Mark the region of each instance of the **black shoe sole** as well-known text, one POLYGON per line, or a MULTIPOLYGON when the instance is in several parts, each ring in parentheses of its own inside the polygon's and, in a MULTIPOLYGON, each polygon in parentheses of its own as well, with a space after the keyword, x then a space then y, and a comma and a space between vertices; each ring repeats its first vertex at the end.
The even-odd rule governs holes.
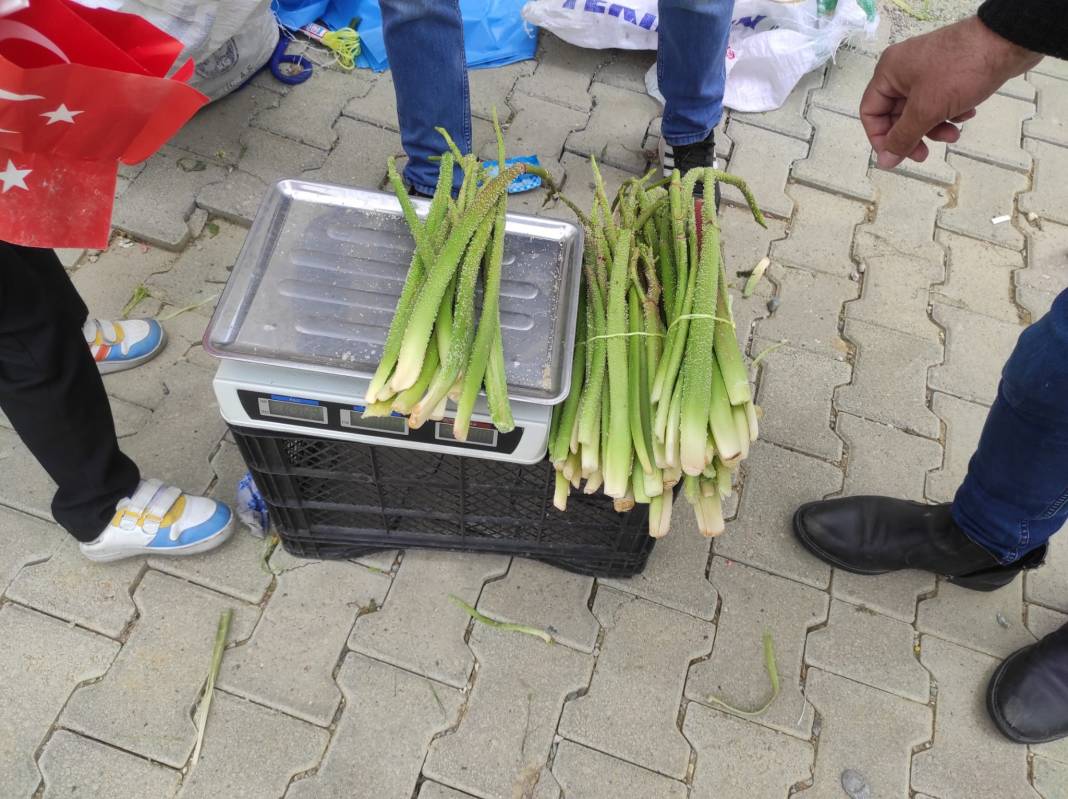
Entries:
POLYGON ((990 718, 1000 733, 1013 742, 1032 745, 1046 743, 1062 739, 1064 735, 1038 738, 1024 735, 1014 728, 1001 713, 995 702, 995 695, 1001 680, 1013 660, 1030 647, 1026 647, 1012 654, 1001 663, 992 675, 987 687, 986 696, 986 705, 990 718))
MULTIPOLYGON (((848 572, 864 576, 876 576, 890 573, 896 570, 864 570, 843 562, 825 552, 810 539, 801 522, 801 515, 808 505, 802 505, 794 514, 792 524, 795 536, 805 549, 823 562, 848 572)), ((942 575, 947 581, 964 588, 982 592, 994 591, 1012 582, 1022 569, 1007 571, 986 571, 967 575, 955 576, 942 575)))

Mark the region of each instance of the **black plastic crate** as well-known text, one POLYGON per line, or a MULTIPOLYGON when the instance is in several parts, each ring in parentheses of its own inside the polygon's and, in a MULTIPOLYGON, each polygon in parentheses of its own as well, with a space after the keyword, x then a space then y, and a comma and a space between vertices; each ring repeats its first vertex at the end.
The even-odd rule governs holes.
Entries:
POLYGON ((572 572, 603 577, 625 577, 640 573, 655 542, 648 534, 647 508, 640 505, 628 513, 616 513, 608 497, 571 492, 564 514, 553 507, 554 473, 548 460, 529 465, 233 427, 234 437, 267 504, 285 550, 295 555, 319 558, 352 558, 387 549, 423 548, 508 554, 541 560, 572 572))

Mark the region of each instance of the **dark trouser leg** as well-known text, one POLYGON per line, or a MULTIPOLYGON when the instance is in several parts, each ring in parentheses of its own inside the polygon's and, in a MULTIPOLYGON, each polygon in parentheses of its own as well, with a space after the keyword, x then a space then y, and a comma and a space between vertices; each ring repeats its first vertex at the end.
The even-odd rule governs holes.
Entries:
POLYGON ((1049 313, 1023 332, 1003 371, 997 398, 988 415, 976 453, 970 461, 968 475, 956 495, 952 510, 955 523, 975 542, 1006 564, 1045 543, 1068 519, 1068 291, 1058 296, 1049 313))
POLYGON ((88 312, 54 252, 0 243, 0 405, 18 435, 58 486, 51 508, 56 521, 82 542, 95 539, 113 517, 117 501, 134 493, 140 478, 136 465, 119 450, 110 407, 100 375, 80 332, 88 312))

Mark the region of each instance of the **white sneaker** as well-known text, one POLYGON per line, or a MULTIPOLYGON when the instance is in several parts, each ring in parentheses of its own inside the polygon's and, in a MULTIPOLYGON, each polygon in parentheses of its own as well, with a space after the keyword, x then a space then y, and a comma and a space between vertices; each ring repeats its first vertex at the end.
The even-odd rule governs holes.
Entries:
POLYGON ((140 319, 115 321, 88 319, 82 329, 87 345, 102 374, 107 374, 139 366, 158 355, 166 345, 166 334, 159 322, 152 319, 140 319))
POLYGON ((233 531, 233 516, 228 506, 209 498, 186 494, 176 487, 163 485, 162 481, 153 479, 141 482, 134 495, 119 502, 112 522, 97 539, 80 545, 82 553, 92 561, 105 562, 141 555, 188 555, 208 551, 225 542, 233 531))

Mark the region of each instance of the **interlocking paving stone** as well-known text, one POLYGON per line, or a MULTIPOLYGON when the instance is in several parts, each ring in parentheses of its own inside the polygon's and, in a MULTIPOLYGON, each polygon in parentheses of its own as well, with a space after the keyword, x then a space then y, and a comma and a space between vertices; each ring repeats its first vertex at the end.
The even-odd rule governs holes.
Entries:
POLYGON ((1026 625, 1028 629, 1037 639, 1041 639, 1063 627, 1068 620, 1068 614, 1052 610, 1041 605, 1027 604, 1026 609, 1026 625))
POLYGON ((1024 268, 1024 261, 1019 253, 984 242, 942 231, 937 238, 947 249, 947 279, 944 285, 933 287, 932 294, 940 303, 952 305, 1011 323, 1019 322, 1019 312, 1014 303, 1013 272, 1024 268))
POLYGON ((53 528, 50 535, 57 545, 51 557, 40 563, 25 566, 8 588, 6 594, 11 599, 57 617, 111 637, 118 637, 136 612, 129 592, 143 569, 143 559, 132 559, 111 564, 104 568, 84 557, 74 541, 58 528, 53 528))
POLYGON ((784 341, 792 348, 797 348, 828 357, 843 356, 848 349, 838 333, 839 317, 844 303, 857 297, 860 289, 855 282, 830 275, 773 264, 768 273, 778 286, 781 303, 772 315, 757 324, 757 336, 770 342, 784 341))
POLYGON ((559 781, 567 797, 582 797, 586 799, 618 799, 623 796, 652 797, 659 799, 685 799, 687 795, 686 785, 635 765, 566 740, 559 744, 553 767, 553 774, 559 781))
MULTIPOLYGON (((55 524, 0 506, 0 534, 6 543, 0 550, 0 595, 4 594, 7 588, 23 568, 45 561, 51 556, 66 536, 55 524)), ((69 542, 64 546, 73 546, 69 542)))
POLYGON ((878 194, 878 202, 874 209, 874 221, 858 228, 854 249, 857 258, 891 254, 932 260, 943 257, 943 249, 933 242, 935 225, 940 209, 948 202, 948 193, 946 189, 910 179, 897 174, 874 169, 870 175, 878 194))
POLYGON ((348 104, 356 98, 365 98, 376 82, 366 76, 365 71, 340 72, 329 70, 315 70, 310 80, 281 99, 276 106, 258 113, 252 121, 255 125, 276 134, 326 150, 333 146, 340 132, 333 127, 334 121, 348 104))
POLYGON ((236 165, 241 157, 243 148, 242 139, 248 129, 249 122, 260 112, 277 106, 280 100, 278 94, 256 86, 250 86, 211 103, 202 110, 169 141, 170 145, 200 156, 208 160, 229 166, 236 165))
POLYGON ((121 319, 123 309, 131 299, 136 289, 156 274, 165 272, 171 268, 177 259, 176 254, 150 245, 145 252, 140 246, 124 247, 113 241, 109 247, 100 254, 95 262, 87 262, 73 274, 72 281, 93 317, 108 319, 121 319))
POLYGON ((495 107, 499 120, 503 123, 509 119, 513 110, 509 104, 509 99, 516 83, 521 77, 532 75, 537 65, 532 61, 521 61, 516 63, 487 69, 470 70, 468 76, 471 112, 474 117, 490 121, 495 107))
POLYGON ((815 129, 809 157, 795 164, 791 174, 795 181, 866 202, 874 201, 876 197, 875 189, 868 175, 871 148, 864 136, 858 135, 856 119, 823 109, 810 107, 807 117, 815 129))
POLYGON ((1023 120, 1033 115, 1035 110, 1034 103, 996 93, 982 104, 975 118, 963 124, 961 136, 957 142, 948 145, 949 153, 963 155, 1005 168, 1025 172, 1029 171, 1031 164, 1030 155, 1020 146, 1023 120))
MULTIPOLYGON (((718 219, 723 235, 722 243, 724 261, 729 280, 740 288, 745 282, 735 273, 753 269, 761 259, 769 254, 769 249, 779 245, 778 240, 783 238, 787 231, 787 223, 783 220, 766 218, 767 227, 762 227, 756 223, 748 209, 724 204, 718 213, 718 219)), ((765 280, 758 284, 758 290, 765 286, 765 280)), ((741 300, 740 296, 735 299, 741 300)))
POLYGON ((421 785, 418 799, 476 799, 471 795, 434 782, 426 781, 421 785))
POLYGON ((745 484, 743 488, 737 518, 727 524, 726 532, 716 543, 716 553, 819 588, 827 588, 831 568, 815 558, 796 541, 792 528, 792 516, 797 507, 803 503, 821 499, 839 490, 842 484, 842 474, 840 470, 822 461, 759 441, 751 448, 750 456, 745 463, 745 484))
POLYGON ((555 640, 582 651, 593 653, 600 627, 587 606, 593 586, 593 578, 569 573, 546 564, 522 558, 514 558, 506 578, 486 584, 478 603, 478 609, 486 615, 505 622, 518 623, 550 631, 555 640))
POLYGON ((860 300, 846 304, 845 313, 847 318, 908 334, 919 338, 936 339, 938 333, 937 328, 929 319, 927 311, 931 284, 944 279, 945 271, 941 256, 928 259, 903 256, 893 252, 879 255, 870 255, 864 259, 865 269, 860 300))
POLYGON ((345 116, 363 121, 395 133, 399 133, 395 89, 391 74, 387 72, 379 76, 365 95, 351 100, 344 107, 341 113, 345 116))
POLYGON ((1068 546, 1062 537, 1056 536, 1051 539, 1046 563, 1042 568, 1025 573, 1025 598, 1029 601, 1068 613, 1068 546))
POLYGON ((1032 763, 1033 777, 1033 783, 1036 791, 1045 799, 1057 799, 1068 795, 1068 765, 1043 757, 1036 757, 1032 763))
POLYGON ((428 778, 463 790, 485 799, 510 799, 539 782, 540 772, 548 756, 561 710, 568 695, 588 686, 593 668, 593 658, 561 646, 549 646, 533 636, 495 630, 475 624, 469 641, 479 663, 479 669, 462 719, 455 733, 434 740, 422 771, 428 778))
POLYGON ((1009 798, 1035 796, 1027 781, 1027 751, 1025 747, 1007 740, 995 729, 986 712, 985 691, 987 681, 997 661, 989 657, 925 635, 921 643, 921 663, 930 670, 938 688, 933 745, 929 750, 918 753, 913 758, 911 783, 913 788, 946 799, 968 799, 979 796, 993 796, 1009 798))
POLYGON ((874 797, 904 797, 909 795, 909 762, 912 748, 928 740, 932 726, 931 708, 814 668, 808 671, 806 695, 821 715, 822 723, 815 764, 813 785, 796 794, 809 799, 820 797, 839 799, 843 796, 841 772, 853 768, 864 776, 874 797))
POLYGON ((941 468, 929 472, 926 478, 925 496, 928 500, 936 502, 951 502, 957 490, 967 473, 968 463, 977 446, 980 434, 988 412, 986 407, 935 391, 932 398, 932 409, 942 420, 946 426, 944 456, 941 468))
POLYGON ((842 278, 848 278, 856 268, 850 253, 855 227, 867 220, 867 207, 861 203, 800 185, 790 185, 786 191, 798 204, 787 238, 773 243, 770 256, 778 263, 830 274, 842 278))
MULTIPOLYGON (((727 134, 734 143, 729 166, 733 173, 744 177, 760 208, 766 214, 786 218, 792 215, 795 204, 785 191, 791 165, 808 154, 808 145, 802 141, 740 122, 732 118, 727 125, 727 134)), ((745 202, 740 193, 733 187, 724 186, 722 190, 723 201, 743 206, 745 202)))
POLYGON ((1020 647, 1034 642, 1034 637, 1026 628, 1023 618, 1022 580, 1017 579, 1008 585, 992 592, 977 592, 940 580, 937 594, 919 602, 916 627, 921 633, 928 633, 951 642, 999 657, 1007 656, 1020 647))
POLYGON ((630 172, 645 172, 647 160, 643 146, 646 133, 652 120, 661 114, 658 103, 649 96, 594 82, 591 88, 591 94, 594 100, 593 110, 584 128, 568 135, 565 146, 569 151, 588 156, 592 155, 602 162, 630 172))
POLYGON ((697 756, 691 796, 695 799, 748 799, 752 797, 786 797, 791 786, 809 778, 812 770, 813 750, 812 744, 692 702, 687 709, 682 731, 694 747, 697 756))
POLYGON ((942 345, 936 340, 927 340, 861 322, 846 319, 843 335, 857 346, 852 383, 837 390, 834 403, 839 410, 876 421, 887 422, 901 429, 935 439, 940 431, 938 420, 926 406, 926 369, 942 361, 942 345))
POLYGON ((923 703, 927 702, 930 694, 929 675, 916 659, 913 650, 915 632, 910 624, 888 618, 868 609, 836 600, 831 603, 827 627, 810 633, 805 649, 805 663, 831 673, 923 703))
POLYGON ((1064 146, 1068 146, 1068 90, 1064 81, 1044 75, 1032 72, 1027 79, 1037 91, 1037 112, 1035 117, 1024 122, 1023 130, 1026 137, 1064 146))
POLYGON ((153 298, 180 308, 196 305, 189 313, 196 313, 210 317, 215 304, 211 299, 219 296, 230 275, 231 270, 244 243, 248 232, 245 228, 225 221, 217 222, 218 232, 214 235, 205 235, 192 244, 178 259, 170 270, 149 276, 144 282, 153 298))
POLYGON ((1068 65, 1056 59, 1046 58, 1031 70, 1032 74, 1039 74, 1057 78, 1064 80, 1068 80, 1068 65))
POLYGON ((1011 221, 995 225, 990 220, 1013 212, 1012 195, 1026 190, 1029 184, 1026 176, 969 158, 950 153, 948 163, 961 174, 956 206, 946 206, 939 214, 938 223, 940 228, 1017 250, 1023 250, 1024 237, 1011 221))
POLYGON ((849 447, 849 457, 843 489, 843 495, 879 494, 917 501, 923 501, 925 475, 930 470, 938 467, 942 460, 942 450, 938 442, 905 433, 886 423, 874 422, 841 412, 837 418, 837 431, 849 447))
POLYGON ((0 430, 0 504, 47 521, 52 521, 50 506, 56 487, 40 465, 33 457, 19 438, 14 433, 7 430, 0 430))
POLYGON ((859 107, 861 98, 875 68, 876 59, 862 53, 841 48, 826 71, 826 79, 824 87, 812 93, 811 106, 827 109, 848 116, 859 119, 859 107))
POLYGON ((595 81, 635 92, 646 93, 645 74, 655 62, 655 54, 646 51, 634 50, 620 50, 615 52, 613 58, 598 69, 594 76, 595 81))
MULTIPOLYGON (((889 172, 895 174, 943 185, 952 185, 956 180, 957 174, 954 168, 949 165, 947 158, 948 149, 945 143, 927 140, 929 155, 925 161, 919 162, 907 159, 889 172)), ((872 173, 880 171, 877 167, 872 173)))
POLYGON ((349 654, 338 675, 338 682, 345 696, 346 706, 325 758, 316 775, 296 782, 287 794, 288 799, 316 799, 362 797, 381 799, 409 799, 415 787, 427 748, 434 736, 447 730, 458 721, 462 700, 460 693, 410 673, 356 654, 349 654))
POLYGON ((762 439, 826 459, 836 461, 841 458, 843 445, 841 440, 830 427, 831 401, 835 387, 848 383, 852 372, 849 364, 807 352, 789 349, 780 349, 768 353, 762 361, 762 374, 756 402, 766 411, 760 422, 760 435, 762 439))
POLYGON ((321 168, 306 172, 301 177, 308 180, 341 184, 371 189, 376 189, 383 185, 387 176, 387 162, 389 157, 402 155, 403 151, 399 137, 391 132, 366 123, 346 118, 339 118, 334 126, 340 138, 321 168))
POLYGON ((593 610, 605 630, 596 669, 587 694, 566 704, 558 727, 562 736, 679 780, 685 777, 691 750, 675 723, 689 661, 710 653, 715 626, 609 588, 599 588, 593 610), (638 661, 632 655, 640 648, 644 656, 638 661))
POLYGON ((806 141, 811 139, 813 130, 812 125, 805 117, 811 91, 823 85, 825 69, 821 67, 805 74, 792 91, 782 106, 774 110, 760 113, 746 113, 732 112, 731 117, 741 122, 806 141))
POLYGON ((194 212, 196 195, 203 186, 220 181, 226 174, 223 168, 171 147, 165 147, 149 159, 145 169, 115 203, 112 219, 113 227, 135 238, 169 250, 180 250, 188 243, 191 233, 187 221, 194 212))
MULTIPOLYGON (((586 124, 587 114, 533 96, 517 95, 517 110, 504 132, 506 152, 512 155, 530 154, 537 153, 542 161, 554 161, 563 155, 565 141, 573 131, 581 130, 586 124)), ((496 143, 492 142, 483 148, 481 156, 496 160, 496 143)), ((581 206, 587 211, 590 206, 581 206)))
POLYGON ((204 493, 212 478, 210 459, 226 429, 211 387, 212 373, 185 363, 179 363, 170 368, 165 379, 170 392, 155 410, 150 424, 138 434, 124 440, 122 449, 137 463, 145 477, 154 477, 194 493, 204 493))
POLYGON ((591 110, 592 98, 588 90, 591 82, 591 77, 601 65, 611 58, 610 52, 573 47, 544 30, 540 35, 537 59, 538 63, 532 76, 519 78, 514 91, 544 99, 557 104, 571 107, 585 112, 591 110))
POLYGON ((1055 295, 1068 288, 1068 227, 1051 223, 1044 223, 1041 230, 1031 229, 1028 234, 1027 267, 1015 274, 1018 291, 1024 287, 1031 287, 1055 295))
POLYGON ((133 596, 141 615, 103 681, 78 689, 67 704, 59 723, 73 730, 173 767, 182 767, 191 752, 196 738, 191 712, 201 693, 220 615, 228 608, 234 611, 229 641, 246 639, 258 615, 258 610, 226 597, 149 570, 133 596))
POLYGON ((259 178, 239 170, 234 170, 222 181, 207 185, 200 189, 196 196, 197 205, 212 215, 246 227, 250 225, 268 188, 267 184, 259 178))
POLYGON ((999 88, 997 94, 1003 95, 1021 100, 1028 101, 1033 103, 1036 99, 1036 87, 1028 79, 1029 75, 1018 75, 1005 83, 999 88))
MULTIPOLYGON (((150 567, 233 596, 254 604, 260 602, 273 578, 262 568, 261 559, 265 542, 252 536, 239 521, 235 520, 237 527, 228 542, 211 552, 179 558, 149 558, 150 567)), ((236 445, 224 440, 210 465, 218 478, 210 496, 234 507, 237 482, 246 472, 247 468, 236 445)))
POLYGON ((43 799, 68 799, 72 796, 105 797, 136 797, 140 799, 171 799, 178 789, 181 776, 178 772, 65 730, 56 730, 41 752, 38 762, 44 781, 43 799))
POLYGON ((1042 291, 1026 285, 1020 285, 1017 289, 1016 300, 1021 307, 1029 315, 1031 320, 1037 320, 1049 312, 1058 294, 1042 291))
POLYGON ((832 597, 849 603, 869 608, 887 616, 911 623, 915 620, 918 597, 933 592, 937 582, 935 575, 925 572, 910 570, 875 576, 853 574, 840 569, 835 569, 832 585, 832 597))
POLYGON ((377 613, 366 616, 358 621, 349 640, 349 648, 459 688, 465 686, 474 663, 474 657, 464 641, 464 634, 471 617, 447 597, 453 595, 474 606, 485 582, 504 575, 509 565, 506 556, 462 554, 428 551, 411 551, 406 553, 395 578, 385 607, 377 613), (431 625, 424 622, 431 618, 436 621, 431 625))
POLYGON ((215 695, 211 708, 209 730, 205 735, 200 761, 189 770, 177 799, 194 799, 198 797, 240 796, 261 797, 282 795, 293 776, 316 766, 323 754, 329 739, 327 731, 256 704, 229 695, 221 691, 215 695))
POLYGON ((691 666, 686 685, 686 698, 725 710, 709 698, 714 697, 736 708, 749 709, 763 706, 770 693, 764 662, 762 634, 766 630, 772 635, 781 690, 767 712, 751 720, 806 740, 811 734, 813 714, 803 698, 799 685, 805 639, 808 629, 826 619, 828 602, 827 595, 808 587, 716 556, 709 578, 723 596, 712 657, 691 666))
POLYGON ((272 567, 283 570, 277 579, 277 586, 250 641, 225 657, 218 684, 227 690, 311 722, 325 726, 332 720, 341 698, 341 693, 332 677, 332 672, 344 649, 346 639, 358 614, 374 608, 382 603, 390 584, 389 577, 345 561, 302 561, 279 554, 272 558, 272 567))
POLYGON ((303 172, 320 167, 327 158, 327 153, 320 149, 256 128, 250 128, 242 137, 243 150, 239 165, 241 170, 250 174, 269 184, 280 180, 300 177, 303 172))
POLYGON ((0 795, 7 797, 32 796, 40 780, 34 754, 78 683, 103 676, 114 659, 120 645, 103 637, 78 629, 39 613, 11 604, 0 607, 0 633, 6 643, 0 653, 0 713, 0 795))
POLYGON ((1035 157, 1035 167, 1034 180, 1031 191, 1019 196, 1019 207, 1022 213, 1036 213, 1044 219, 1068 225, 1068 210, 1064 206, 1064 187, 1068 182, 1068 148, 1056 146, 1045 142, 1029 140, 1025 143, 1026 149, 1035 157))
POLYGON ((930 387, 966 399, 985 404, 993 403, 1002 369, 1023 329, 1019 324, 1006 323, 939 303, 934 303, 932 312, 934 320, 945 329, 945 362, 930 371, 928 381, 930 387), (975 347, 975 342, 985 342, 982 348, 975 347))
POLYGON ((672 507, 671 533, 659 541, 650 555, 645 569, 638 575, 625 579, 600 579, 599 585, 606 585, 709 621, 714 617, 717 601, 717 593, 705 576, 712 540, 704 537, 698 531, 694 514, 687 503, 675 500, 672 507))

